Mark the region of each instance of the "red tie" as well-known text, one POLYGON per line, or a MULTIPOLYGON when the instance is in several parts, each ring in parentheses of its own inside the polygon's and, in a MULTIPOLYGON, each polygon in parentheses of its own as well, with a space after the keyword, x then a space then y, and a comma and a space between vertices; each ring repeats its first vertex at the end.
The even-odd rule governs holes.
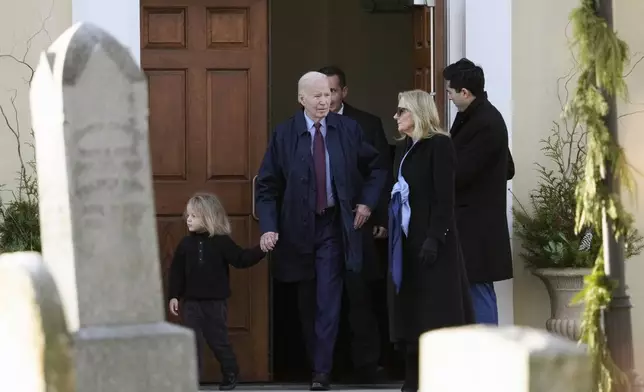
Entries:
POLYGON ((316 200, 316 209, 319 214, 327 207, 326 171, 326 163, 325 144, 321 129, 321 123, 315 123, 314 126, 316 130, 314 138, 313 151, 313 155, 316 179, 316 187, 317 191, 316 200))

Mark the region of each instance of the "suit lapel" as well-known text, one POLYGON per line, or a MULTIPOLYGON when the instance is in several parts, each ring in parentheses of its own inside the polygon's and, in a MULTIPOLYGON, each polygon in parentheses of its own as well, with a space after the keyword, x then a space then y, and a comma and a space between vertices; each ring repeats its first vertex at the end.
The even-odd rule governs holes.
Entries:
POLYGON ((314 165, 311 148, 312 144, 310 133, 307 127, 303 112, 299 111, 296 115, 295 122, 295 128, 297 135, 296 154, 298 160, 307 166, 309 176, 314 176, 314 165))
MULTIPOLYGON (((418 147, 418 145, 414 146, 411 138, 407 137, 404 140, 400 141, 397 148, 398 152, 396 154, 394 165, 395 172, 393 173, 396 181, 397 181, 399 173, 401 169, 401 165, 409 161, 410 157, 415 151, 418 147), (407 155, 405 158, 405 153, 407 155), (409 153, 406 152, 409 151, 409 153)), ((425 141, 421 140, 417 144, 423 143, 425 141)))
POLYGON ((456 116, 452 126, 450 130, 450 133, 452 137, 456 137, 456 136, 463 127, 466 121, 465 115, 463 113, 459 112, 456 116))
POLYGON ((458 112, 455 118, 452 128, 450 129, 450 133, 453 138, 459 133, 472 118, 479 108, 484 105, 487 100, 487 92, 482 97, 476 98, 464 112, 458 112))
POLYGON ((326 146, 329 156, 329 162, 332 178, 336 178, 337 169, 342 167, 343 154, 342 153, 342 146, 338 126, 339 125, 337 115, 328 115, 326 121, 327 127, 326 142, 326 146))

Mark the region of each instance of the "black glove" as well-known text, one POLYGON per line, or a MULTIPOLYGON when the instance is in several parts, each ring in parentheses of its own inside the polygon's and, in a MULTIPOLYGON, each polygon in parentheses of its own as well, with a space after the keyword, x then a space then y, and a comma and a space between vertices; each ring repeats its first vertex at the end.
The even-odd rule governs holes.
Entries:
POLYGON ((421 263, 427 266, 433 265, 437 258, 438 243, 434 238, 428 237, 423 243, 419 254, 419 258, 421 263))

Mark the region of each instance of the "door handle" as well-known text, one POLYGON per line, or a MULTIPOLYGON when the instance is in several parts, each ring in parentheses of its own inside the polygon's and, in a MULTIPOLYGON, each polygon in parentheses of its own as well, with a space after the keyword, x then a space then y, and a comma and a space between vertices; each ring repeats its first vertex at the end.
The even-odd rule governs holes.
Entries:
POLYGON ((259 220, 256 214, 256 203, 255 199, 256 195, 256 181, 259 175, 255 175, 252 180, 252 185, 251 183, 252 189, 251 188, 252 208, 252 216, 254 220, 259 221, 259 220))

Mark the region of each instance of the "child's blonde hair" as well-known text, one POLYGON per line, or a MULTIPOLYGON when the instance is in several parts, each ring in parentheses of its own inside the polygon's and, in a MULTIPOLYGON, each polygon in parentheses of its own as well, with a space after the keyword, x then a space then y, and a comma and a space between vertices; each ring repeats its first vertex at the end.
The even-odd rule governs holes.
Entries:
POLYGON ((197 193, 188 201, 186 209, 191 208, 195 214, 202 220, 204 227, 211 237, 215 235, 231 235, 231 225, 225 210, 219 199, 215 195, 207 193, 197 193))

